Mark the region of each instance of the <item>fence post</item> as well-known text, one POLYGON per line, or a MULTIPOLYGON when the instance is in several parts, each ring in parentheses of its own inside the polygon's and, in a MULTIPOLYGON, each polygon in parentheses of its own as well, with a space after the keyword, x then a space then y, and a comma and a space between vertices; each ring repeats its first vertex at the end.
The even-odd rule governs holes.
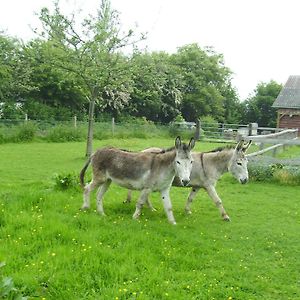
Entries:
POLYGON ((200 132, 201 126, 201 122, 198 118, 196 121, 196 128, 194 136, 194 138, 196 141, 200 139, 200 132))
POLYGON ((74 115, 74 128, 77 128, 77 117, 78 116, 74 115))
POLYGON ((116 118, 112 117, 112 134, 113 138, 115 134, 115 119, 116 118))
POLYGON ((249 123, 248 126, 248 136, 251 136, 252 134, 252 127, 253 127, 252 123, 249 123))
POLYGON ((248 135, 250 136, 259 134, 257 133, 258 125, 257 123, 249 123, 248 126, 248 135))
POLYGON ((224 135, 225 125, 223 122, 221 125, 221 138, 224 139, 224 135))
POLYGON ((29 114, 25 113, 25 124, 28 120, 28 115, 29 114))
POLYGON ((260 142, 259 146, 259 150, 263 150, 264 148, 264 143, 262 142, 260 142))

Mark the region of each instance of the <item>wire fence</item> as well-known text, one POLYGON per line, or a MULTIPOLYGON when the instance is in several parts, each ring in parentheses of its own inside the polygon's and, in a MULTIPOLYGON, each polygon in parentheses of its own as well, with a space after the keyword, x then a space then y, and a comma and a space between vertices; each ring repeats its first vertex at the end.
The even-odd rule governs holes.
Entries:
MULTIPOLYGON (((258 127, 256 123, 246 124, 208 123, 200 122, 198 131, 196 123, 190 122, 175 122, 168 124, 161 124, 139 119, 128 122, 116 122, 113 117, 110 121, 95 120, 93 127, 94 137, 98 139, 134 137, 138 138, 165 137, 174 137, 178 135, 188 139, 192 136, 204 140, 237 141, 240 137, 264 135, 284 130, 280 128, 274 128, 258 127), (198 136, 195 135, 199 132, 198 136)), ((6 137, 15 135, 22 129, 30 128, 37 137, 44 137, 51 136, 50 140, 54 140, 56 135, 70 134, 72 140, 76 140, 85 139, 88 128, 88 121, 79 121, 75 116, 67 120, 30 120, 26 117, 23 119, 0 119, 0 142, 2 137, 2 143, 6 137)), ((5 140, 11 140, 10 138, 5 140)))

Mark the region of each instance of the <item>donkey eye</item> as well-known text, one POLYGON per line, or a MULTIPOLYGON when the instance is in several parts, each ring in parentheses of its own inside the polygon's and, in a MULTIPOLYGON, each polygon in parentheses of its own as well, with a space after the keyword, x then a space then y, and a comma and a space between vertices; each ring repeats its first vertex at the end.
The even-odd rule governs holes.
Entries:
POLYGON ((194 161, 191 161, 191 165, 193 162, 194 161))
POLYGON ((176 160, 177 164, 181 164, 179 163, 181 162, 177 161, 176 160))

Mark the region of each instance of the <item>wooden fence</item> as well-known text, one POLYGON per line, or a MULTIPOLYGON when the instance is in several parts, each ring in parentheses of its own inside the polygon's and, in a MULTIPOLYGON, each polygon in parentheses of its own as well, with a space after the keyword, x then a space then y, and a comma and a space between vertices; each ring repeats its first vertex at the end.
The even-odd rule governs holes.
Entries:
POLYGON ((270 134, 257 135, 240 137, 246 140, 251 140, 257 144, 259 145, 259 151, 257 151, 247 155, 247 157, 255 156, 266 153, 267 152, 272 151, 273 156, 275 156, 278 150, 278 149, 283 148, 283 149, 288 145, 300 145, 300 141, 298 138, 298 129, 287 129, 282 131, 270 134))

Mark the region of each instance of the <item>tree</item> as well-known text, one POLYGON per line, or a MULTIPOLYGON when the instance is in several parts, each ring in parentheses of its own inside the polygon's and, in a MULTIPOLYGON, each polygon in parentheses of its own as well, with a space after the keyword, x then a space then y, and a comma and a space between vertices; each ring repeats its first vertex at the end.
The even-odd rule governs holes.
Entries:
POLYGON ((236 90, 229 84, 228 86, 224 85, 224 90, 223 88, 222 94, 224 97, 223 103, 224 113, 224 121, 227 123, 234 124, 238 124, 241 122, 242 118, 242 108, 241 103, 238 97, 236 90))
POLYGON ((259 83, 256 88, 254 96, 246 100, 243 104, 243 122, 248 123, 255 122, 259 124, 259 126, 272 127, 276 127, 276 110, 272 106, 279 93, 283 86, 272 80, 268 83, 259 83))
POLYGON ((30 66, 24 56, 22 50, 23 46, 18 40, 10 38, 1 33, 0 34, 0 103, 2 103, 2 116, 7 118, 16 117, 15 113, 22 110, 16 108, 21 106, 22 103, 26 94, 33 89, 30 79, 31 70, 30 66), (9 114, 5 114, 5 112, 9 112, 9 114))
POLYGON ((81 89, 76 76, 68 71, 51 64, 52 58, 55 54, 53 53, 55 50, 50 42, 37 39, 29 42, 24 49, 24 55, 30 62, 32 71, 30 77, 31 83, 35 86, 35 90, 31 91, 28 95, 28 99, 25 100, 24 106, 30 118, 65 119, 75 115, 79 116, 84 114, 85 107, 87 102, 81 89))
POLYGON ((130 71, 124 65, 124 56, 120 53, 120 49, 129 45, 133 45, 143 37, 136 39, 131 29, 127 33, 121 34, 118 13, 111 9, 109 0, 102 0, 100 7, 95 16, 90 16, 86 18, 79 24, 75 21, 75 14, 70 17, 63 15, 60 10, 58 0, 54 4, 54 12, 50 13, 49 9, 45 8, 42 9, 39 17, 43 27, 43 31, 39 34, 48 40, 51 47, 47 47, 46 51, 52 51, 51 60, 51 64, 68 72, 77 78, 82 91, 89 102, 89 125, 86 156, 90 156, 92 151, 92 128, 95 104, 96 102, 103 107, 110 107, 117 113, 128 103, 131 86, 130 71))
POLYGON ((223 105, 224 97, 223 93, 226 87, 230 86, 231 74, 230 70, 224 66, 223 58, 222 55, 216 53, 210 48, 201 49, 197 44, 191 44, 180 48, 173 56, 173 63, 180 68, 184 83, 183 94, 183 101, 181 111, 185 119, 189 121, 194 121, 202 116, 210 115, 219 121, 224 121, 224 107, 223 105))
POLYGON ((179 109, 182 98, 181 88, 182 84, 182 77, 175 66, 171 64, 169 55, 164 52, 154 52, 152 53, 137 53, 132 57, 131 62, 134 80, 134 87, 131 95, 130 112, 132 114, 139 117, 145 117, 148 119, 153 121, 167 123, 174 119, 179 113, 179 109))

